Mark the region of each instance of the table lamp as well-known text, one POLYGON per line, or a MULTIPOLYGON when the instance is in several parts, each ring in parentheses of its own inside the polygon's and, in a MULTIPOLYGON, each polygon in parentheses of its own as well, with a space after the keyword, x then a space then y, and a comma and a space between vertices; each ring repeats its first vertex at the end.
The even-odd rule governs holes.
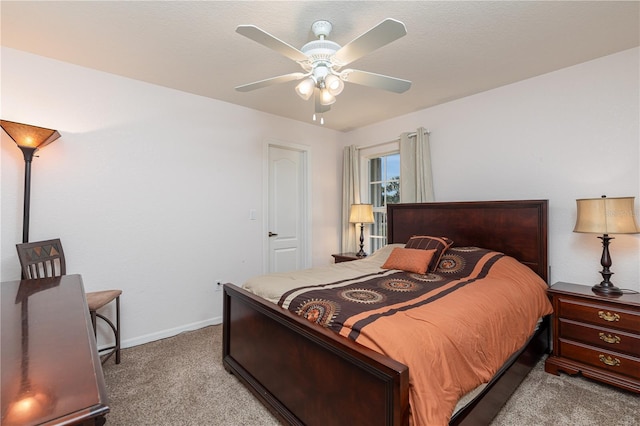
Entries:
POLYGON ((634 217, 634 197, 607 198, 604 194, 601 198, 585 199, 577 199, 577 217, 574 232, 604 234, 598 237, 602 240, 603 249, 601 260, 603 281, 599 284, 594 285, 592 289, 595 293, 610 296, 618 296, 623 294, 622 290, 611 283, 610 278, 613 273, 609 270, 612 263, 609 251, 609 243, 613 238, 608 234, 625 234, 640 233, 634 217))
POLYGON ((349 221, 351 223, 360 224, 360 250, 356 255, 359 257, 366 257, 367 253, 363 250, 364 244, 364 236, 363 234, 364 224, 374 223, 373 209, 371 204, 352 204, 351 207, 349 221))

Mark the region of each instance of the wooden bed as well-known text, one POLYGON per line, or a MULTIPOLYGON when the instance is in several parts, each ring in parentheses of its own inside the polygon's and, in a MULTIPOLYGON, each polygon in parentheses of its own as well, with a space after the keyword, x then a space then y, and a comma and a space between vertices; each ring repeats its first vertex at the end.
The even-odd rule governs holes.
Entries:
MULTIPOLYGON (((299 317, 234 285, 225 284, 223 300, 223 362, 226 369, 238 377, 270 411, 285 424, 300 425, 409 425, 408 367, 299 317)), ((502 252, 519 260, 531 268, 547 282, 547 200, 526 200, 522 201, 455 202, 388 205, 388 243, 404 243, 413 235, 446 236, 454 240, 456 246, 477 246, 502 252)), ((489 423, 520 383, 549 347, 549 321, 547 317, 522 349, 512 356, 482 392, 452 417, 450 425, 485 425, 489 423)))

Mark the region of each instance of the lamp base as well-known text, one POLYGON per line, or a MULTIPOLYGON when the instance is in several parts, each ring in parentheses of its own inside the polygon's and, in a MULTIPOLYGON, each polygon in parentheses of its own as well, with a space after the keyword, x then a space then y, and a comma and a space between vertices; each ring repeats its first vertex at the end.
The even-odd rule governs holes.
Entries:
POLYGON ((364 225, 362 222, 360 225, 360 246, 359 244, 360 249, 356 255, 358 257, 366 257, 367 255, 367 253, 363 250, 364 244, 364 238, 363 231, 364 225))
POLYGON ((621 296, 623 293, 621 289, 613 285, 603 285, 601 284, 603 283, 592 286, 592 291, 600 295, 609 296, 621 296))
POLYGON ((603 269, 600 273, 604 279, 600 283, 592 287, 592 291, 600 295, 609 296, 620 296, 623 294, 622 290, 611 283, 610 279, 613 274, 610 270, 612 263, 609 251, 610 240, 614 239, 613 237, 609 237, 608 234, 603 234, 603 236, 598 238, 602 240, 603 248, 601 259, 601 264, 603 269))

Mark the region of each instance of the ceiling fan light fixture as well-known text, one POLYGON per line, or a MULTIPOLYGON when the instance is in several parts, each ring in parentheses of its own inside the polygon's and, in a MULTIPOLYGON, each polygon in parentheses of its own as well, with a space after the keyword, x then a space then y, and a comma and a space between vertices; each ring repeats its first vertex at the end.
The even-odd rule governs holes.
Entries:
POLYGON ((340 94, 344 88, 344 82, 337 76, 333 74, 329 74, 325 79, 325 86, 334 97, 340 94))
POLYGON ((314 90, 316 84, 313 78, 309 77, 298 84, 295 89, 297 94, 304 100, 309 100, 314 90))
POLYGON ((336 100, 335 96, 327 89, 322 89, 321 92, 320 97, 320 101, 321 105, 332 105, 336 100))

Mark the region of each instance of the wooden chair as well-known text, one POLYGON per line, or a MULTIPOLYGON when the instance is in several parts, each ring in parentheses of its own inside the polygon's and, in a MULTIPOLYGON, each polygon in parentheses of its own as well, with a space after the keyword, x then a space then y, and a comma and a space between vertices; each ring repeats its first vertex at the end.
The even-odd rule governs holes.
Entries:
MULTIPOLYGON (((35 279, 58 276, 66 274, 66 263, 60 238, 50 240, 16 245, 24 279, 35 279)), ((113 331, 115 338, 115 344, 99 350, 103 364, 115 353, 115 363, 120 364, 120 300, 121 290, 107 290, 85 293, 95 335, 97 339, 96 321, 98 317, 106 322, 113 331), (96 311, 115 300, 116 306, 116 324, 96 311)))

